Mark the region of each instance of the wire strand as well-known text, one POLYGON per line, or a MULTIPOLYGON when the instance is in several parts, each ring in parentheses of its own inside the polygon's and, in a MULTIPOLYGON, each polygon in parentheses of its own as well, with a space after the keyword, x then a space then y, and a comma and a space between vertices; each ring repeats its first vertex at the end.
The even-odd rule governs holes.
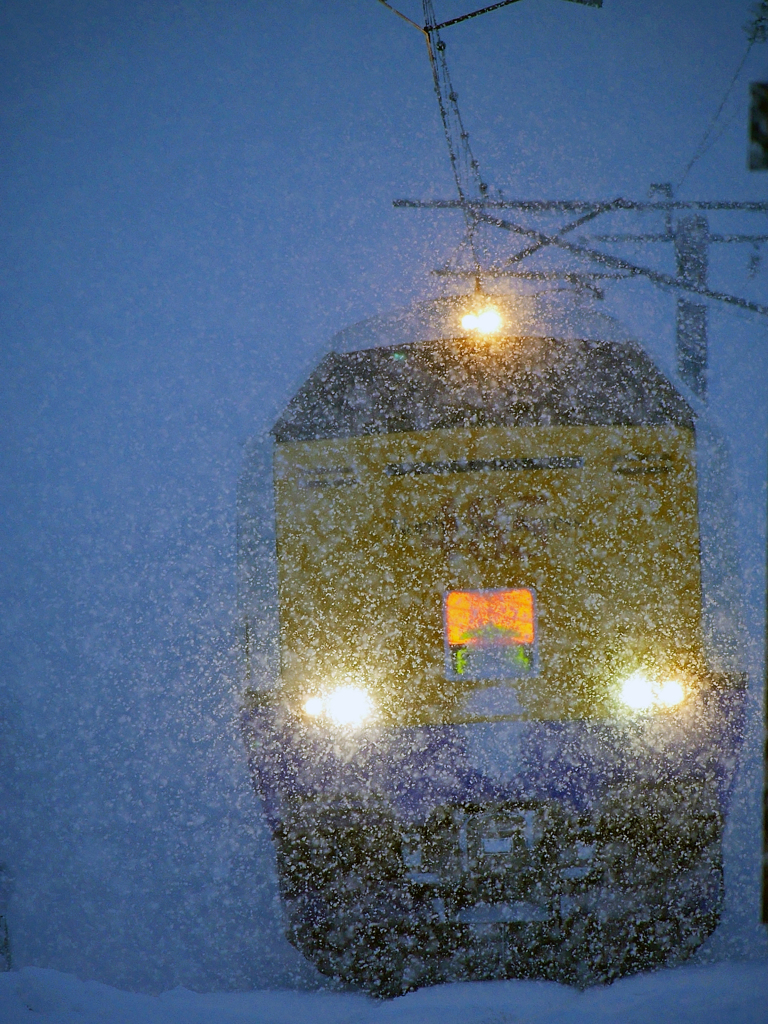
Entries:
POLYGON ((685 169, 682 176, 677 184, 678 189, 682 186, 694 164, 701 158, 710 147, 708 143, 711 135, 747 60, 756 39, 750 38, 745 52, 728 86, 721 102, 715 114, 711 119, 709 124, 691 159, 685 169))
POLYGON ((403 20, 423 33, 424 31, 422 26, 413 21, 385 0, 380 0, 378 1, 403 20))

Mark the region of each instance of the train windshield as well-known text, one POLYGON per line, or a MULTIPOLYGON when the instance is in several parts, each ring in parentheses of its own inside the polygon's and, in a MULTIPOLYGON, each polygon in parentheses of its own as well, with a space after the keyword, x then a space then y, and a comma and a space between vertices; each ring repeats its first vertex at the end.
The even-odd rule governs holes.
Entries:
POLYGON ((536 633, 534 592, 527 588, 447 592, 444 597, 444 632, 446 652, 446 670, 451 677, 486 679, 512 678, 533 673, 535 666, 535 651, 536 633))

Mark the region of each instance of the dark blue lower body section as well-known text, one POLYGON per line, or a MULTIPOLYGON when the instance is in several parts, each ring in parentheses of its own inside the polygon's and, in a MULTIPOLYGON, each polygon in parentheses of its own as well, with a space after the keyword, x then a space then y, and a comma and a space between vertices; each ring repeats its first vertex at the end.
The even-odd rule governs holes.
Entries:
POLYGON ((743 723, 743 690, 714 688, 674 713, 619 721, 539 722, 504 720, 343 733, 319 727, 293 715, 276 699, 256 698, 244 712, 243 725, 251 769, 275 838, 280 883, 289 918, 288 938, 324 973, 379 995, 393 995, 428 983, 477 978, 536 977, 583 985, 685 959, 716 927, 722 900, 722 828, 736 764, 743 723))
POLYGON ((280 825, 284 801, 324 794, 375 795, 387 802, 404 822, 423 821, 436 806, 453 803, 521 800, 556 801, 573 811, 588 810, 610 788, 686 779, 700 779, 713 789, 725 814, 742 736, 744 695, 740 689, 710 692, 699 704, 678 713, 617 721, 571 722, 499 721, 379 730, 348 734, 310 726, 286 714, 279 704, 266 701, 244 712, 243 724, 251 771, 272 829, 280 825))

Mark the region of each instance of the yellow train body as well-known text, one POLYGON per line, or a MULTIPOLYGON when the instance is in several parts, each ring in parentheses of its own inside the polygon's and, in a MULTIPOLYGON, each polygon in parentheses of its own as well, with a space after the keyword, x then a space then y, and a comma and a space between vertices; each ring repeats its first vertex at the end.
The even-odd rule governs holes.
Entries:
POLYGON ((426 341, 394 340, 330 352, 299 388, 248 465, 239 530, 247 679, 243 726, 251 765, 275 839, 290 940, 324 973, 380 994, 460 979, 535 977, 581 985, 682 960, 714 930, 722 901, 722 823, 744 720, 743 678, 736 669, 740 633, 726 630, 736 594, 710 553, 714 536, 723 548, 725 513, 712 511, 713 473, 705 423, 697 436, 695 411, 638 346, 624 340, 528 335, 484 341, 448 333, 426 341), (267 495, 268 451, 272 453, 273 492, 267 495), (700 557, 699 494, 705 555, 700 557))
POLYGON ((693 428, 667 423, 656 425, 584 425, 470 426, 277 442, 274 461, 283 699, 299 712, 307 700, 327 688, 347 683, 363 686, 372 697, 382 726, 453 723, 496 717, 548 720, 605 719, 616 713, 619 682, 635 671, 695 687, 703 674, 695 445, 693 428), (446 636, 446 597, 454 593, 529 593, 535 606, 534 643, 500 648, 501 660, 472 663, 446 636), (469 700, 488 687, 514 692, 516 705, 496 713, 469 700))

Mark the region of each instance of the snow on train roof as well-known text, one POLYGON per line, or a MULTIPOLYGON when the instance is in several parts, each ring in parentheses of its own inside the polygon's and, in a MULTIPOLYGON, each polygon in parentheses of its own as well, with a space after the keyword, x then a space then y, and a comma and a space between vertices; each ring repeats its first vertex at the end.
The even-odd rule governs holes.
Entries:
POLYGON ((490 340, 463 337, 458 314, 467 307, 465 298, 432 301, 386 318, 374 318, 336 335, 336 350, 328 354, 291 401, 271 432, 279 442, 484 425, 662 425, 693 426, 692 409, 642 350, 625 335, 617 321, 597 313, 578 318, 572 304, 551 304, 548 314, 543 302, 506 300, 505 321, 515 330, 513 336, 490 340), (432 331, 432 341, 414 341, 422 331, 432 331), (362 342, 365 348, 345 352, 347 344, 362 342))

